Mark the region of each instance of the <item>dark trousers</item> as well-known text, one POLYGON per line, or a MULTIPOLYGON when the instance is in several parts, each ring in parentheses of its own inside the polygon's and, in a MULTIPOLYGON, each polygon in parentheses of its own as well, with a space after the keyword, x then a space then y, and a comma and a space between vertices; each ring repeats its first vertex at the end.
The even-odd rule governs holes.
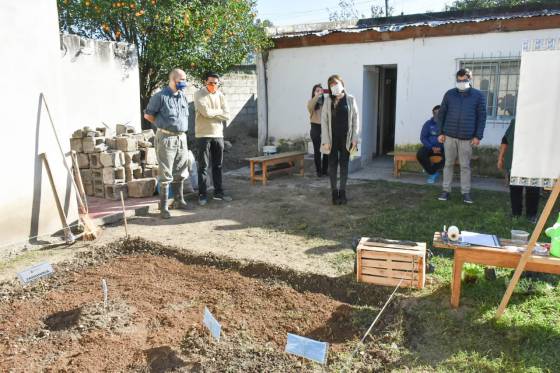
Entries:
POLYGON ((525 188, 525 203, 526 215, 529 217, 537 216, 540 197, 540 188, 536 187, 529 187, 513 185, 510 185, 510 197, 511 201, 512 215, 517 216, 522 216, 523 200, 523 192, 525 188))
POLYGON ((443 168, 445 164, 445 159, 443 149, 441 153, 434 153, 431 148, 427 148, 423 146, 418 150, 417 155, 417 159, 424 169, 428 174, 432 175, 443 168), (442 160, 440 162, 433 164, 430 159, 430 157, 435 155, 442 156, 442 160))
POLYGON ((210 166, 212 170, 212 177, 214 188, 214 194, 223 194, 222 181, 222 169, 224 145, 223 138, 197 138, 197 161, 199 196, 207 196, 208 167, 210 166))
POLYGON ((347 181, 348 172, 349 158, 350 154, 346 147, 346 136, 343 138, 334 138, 333 136, 332 142, 331 151, 328 158, 328 163, 331 187, 332 190, 340 189, 341 190, 345 190, 347 181), (341 187, 337 188, 337 171, 340 166, 340 186, 341 187))
POLYGON ((317 175, 322 175, 327 174, 328 168, 328 155, 324 154, 321 154, 321 124, 311 124, 310 136, 312 140, 313 144, 314 154, 314 159, 317 175))

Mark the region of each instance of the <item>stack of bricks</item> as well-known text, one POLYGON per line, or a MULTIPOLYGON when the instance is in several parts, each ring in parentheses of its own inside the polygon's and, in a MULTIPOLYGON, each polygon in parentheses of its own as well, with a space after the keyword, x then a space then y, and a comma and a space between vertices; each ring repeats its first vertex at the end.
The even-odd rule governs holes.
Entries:
POLYGON ((147 130, 136 134, 133 126, 117 125, 116 136, 108 137, 105 128, 95 128, 85 127, 74 132, 70 141, 71 149, 77 152, 78 164, 85 191, 87 195, 115 200, 119 200, 122 191, 124 198, 132 197, 139 198, 152 196, 156 188, 158 172, 158 167, 154 145, 155 136, 153 130, 147 130))

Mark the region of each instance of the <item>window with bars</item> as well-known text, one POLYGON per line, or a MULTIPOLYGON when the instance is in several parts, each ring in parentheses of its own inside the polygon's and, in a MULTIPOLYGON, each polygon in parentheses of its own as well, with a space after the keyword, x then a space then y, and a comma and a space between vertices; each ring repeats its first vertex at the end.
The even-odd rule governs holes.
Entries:
POLYGON ((489 118, 504 119, 508 119, 515 116, 519 82, 520 64, 520 60, 464 60, 460 62, 461 68, 467 68, 471 70, 473 75, 473 84, 474 88, 481 90, 486 97, 487 101, 487 114, 489 118))

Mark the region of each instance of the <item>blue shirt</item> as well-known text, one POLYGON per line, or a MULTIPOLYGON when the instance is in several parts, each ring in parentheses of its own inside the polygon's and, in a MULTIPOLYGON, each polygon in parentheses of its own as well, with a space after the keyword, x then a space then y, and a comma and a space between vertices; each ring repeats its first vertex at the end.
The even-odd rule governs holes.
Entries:
POLYGON ((183 92, 179 91, 175 95, 170 87, 166 87, 151 97, 144 113, 154 116, 156 118, 154 125, 158 128, 176 132, 188 132, 188 105, 187 100, 183 92))
POLYGON ((424 147, 430 149, 436 147, 443 148, 443 144, 438 141, 439 127, 437 123, 434 119, 435 118, 431 118, 425 122, 421 130, 420 139, 424 147))

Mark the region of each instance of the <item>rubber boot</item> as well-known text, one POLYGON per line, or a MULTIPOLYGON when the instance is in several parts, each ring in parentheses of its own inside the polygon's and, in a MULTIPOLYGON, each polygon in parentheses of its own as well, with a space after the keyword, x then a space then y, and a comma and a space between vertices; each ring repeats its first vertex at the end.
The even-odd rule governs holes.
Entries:
POLYGON ((345 190, 340 190, 339 193, 339 203, 342 205, 347 204, 347 200, 345 190))
POLYGON ((169 183, 164 183, 160 184, 160 217, 164 219, 169 219, 171 215, 170 214, 168 207, 168 201, 169 183))
POLYGON ((339 194, 338 190, 332 190, 332 201, 333 205, 338 205, 339 203, 339 194))
POLYGON ((184 199, 183 188, 183 182, 181 181, 179 182, 174 182, 171 184, 173 188, 174 198, 173 204, 172 205, 173 209, 177 209, 186 210, 187 208, 187 204, 184 199))

